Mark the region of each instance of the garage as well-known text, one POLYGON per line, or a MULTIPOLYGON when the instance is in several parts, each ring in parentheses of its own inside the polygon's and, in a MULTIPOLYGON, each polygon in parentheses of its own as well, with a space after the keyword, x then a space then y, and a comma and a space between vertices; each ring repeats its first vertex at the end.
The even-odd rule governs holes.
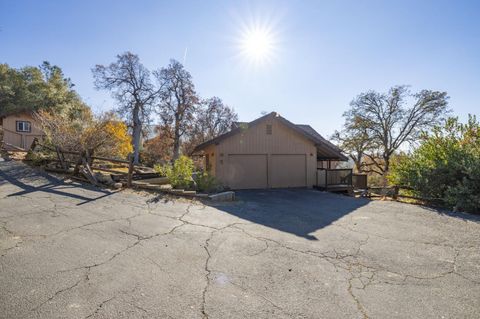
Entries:
POLYGON ((268 184, 267 179, 267 154, 229 154, 227 167, 228 171, 228 184, 233 189, 258 189, 267 188, 268 184))
POLYGON ((273 112, 250 122, 234 122, 231 130, 195 147, 193 154, 205 157, 205 167, 210 167, 210 172, 221 185, 231 189, 297 188, 306 187, 313 187, 317 182, 317 166, 319 160, 334 161, 344 161, 349 160, 339 149, 325 139, 309 125, 292 123, 279 115, 278 113, 273 112))
POLYGON ((306 170, 306 154, 271 154, 270 187, 275 188, 302 187, 307 187, 306 170))

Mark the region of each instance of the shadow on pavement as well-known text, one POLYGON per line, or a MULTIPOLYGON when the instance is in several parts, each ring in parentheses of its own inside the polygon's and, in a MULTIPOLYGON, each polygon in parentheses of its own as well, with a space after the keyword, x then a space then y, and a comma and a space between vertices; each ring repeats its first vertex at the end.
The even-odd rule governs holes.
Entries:
POLYGON ((320 192, 315 190, 299 189, 280 189, 278 190, 268 190, 236 191, 236 197, 241 203, 240 205, 230 204, 214 205, 214 207, 220 210, 246 220, 311 240, 317 240, 317 238, 310 234, 326 226, 370 202, 369 199, 355 198, 329 193, 320 192))
POLYGON ((30 193, 39 192, 43 192, 77 199, 83 201, 77 204, 78 206, 106 197, 115 193, 108 191, 99 189, 92 186, 90 187, 80 184, 69 184, 58 178, 56 178, 48 174, 42 174, 23 164, 11 162, 6 163, 4 162, 0 167, 0 185, 7 183, 14 185, 22 189, 22 191, 7 195, 7 197, 22 196, 30 193), (95 197, 90 197, 65 191, 68 189, 79 189, 79 188, 88 190, 92 192, 102 194, 102 195, 95 197), (40 185, 31 185, 28 183, 37 184, 42 182, 47 182, 40 185))

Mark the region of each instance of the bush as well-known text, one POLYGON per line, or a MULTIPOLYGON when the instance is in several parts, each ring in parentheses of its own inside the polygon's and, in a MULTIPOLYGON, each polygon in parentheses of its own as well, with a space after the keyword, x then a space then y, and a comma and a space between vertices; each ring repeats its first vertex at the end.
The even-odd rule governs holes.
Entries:
POLYGON ((409 156, 404 158, 394 165, 393 164, 389 178, 392 183, 399 185, 406 185, 412 187, 415 195, 426 198, 441 198, 446 206, 469 212, 480 213, 480 125, 474 116, 470 116, 468 123, 464 124, 458 122, 457 118, 451 118, 442 127, 435 127, 431 135, 422 137, 421 145, 409 156))
POLYGON ((128 133, 127 125, 121 121, 112 113, 105 113, 98 116, 94 116, 87 112, 81 116, 72 118, 70 114, 61 114, 44 111, 39 111, 35 116, 46 135, 46 140, 53 145, 69 151, 77 151, 94 150, 96 155, 124 158, 133 150, 131 143, 131 139, 128 133))
POLYGON ((174 188, 180 188, 187 189, 192 187, 193 181, 192 177, 194 166, 193 161, 189 157, 185 156, 181 156, 174 162, 173 166, 169 164, 163 165, 157 165, 153 168, 160 174, 167 177, 174 188))
POLYGON ((201 171, 203 172, 199 172, 195 175, 194 182, 195 180, 197 190, 200 191, 209 193, 212 192, 219 190, 221 188, 214 176, 205 171, 201 171))
POLYGON ((41 152, 37 152, 30 150, 29 150, 25 156, 25 160, 30 162, 33 166, 41 166, 46 164, 54 157, 49 154, 46 154, 41 152))

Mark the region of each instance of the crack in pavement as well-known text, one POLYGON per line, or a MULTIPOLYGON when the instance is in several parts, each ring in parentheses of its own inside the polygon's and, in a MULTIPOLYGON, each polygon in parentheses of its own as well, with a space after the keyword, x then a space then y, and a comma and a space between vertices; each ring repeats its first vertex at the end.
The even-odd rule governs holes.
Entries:
POLYGON ((86 272, 84 275, 84 278, 81 278, 74 283, 74 284, 67 287, 61 289, 57 291, 46 300, 41 303, 33 308, 31 310, 36 312, 47 303, 48 303, 54 299, 59 295, 76 287, 83 281, 85 280, 85 279, 88 275, 86 272))
POLYGON ((209 243, 213 236, 216 231, 211 231, 210 236, 206 239, 205 243, 204 248, 206 252, 207 256, 204 267, 206 273, 205 276, 206 284, 202 292, 201 314, 204 319, 208 319, 209 317, 206 311, 206 297, 207 291, 210 285, 210 279, 211 271, 209 268, 209 262, 212 256, 209 250, 209 243))
POLYGON ((114 295, 113 297, 112 297, 101 302, 97 307, 94 312, 84 318, 86 319, 90 318, 94 316, 102 309, 104 305, 116 298, 114 295))
MULTIPOLYGON (((84 277, 80 279, 73 285, 66 288, 61 289, 57 291, 45 301, 40 304, 31 310, 37 310, 42 307, 46 303, 51 301, 64 292, 73 289, 85 281, 89 281, 91 271, 95 268, 106 264, 110 262, 127 251, 135 247, 140 244, 144 241, 157 237, 162 236, 169 235, 173 233, 179 228, 187 224, 198 226, 196 224, 188 222, 183 219, 186 215, 190 213, 190 207, 193 205, 189 205, 187 208, 185 213, 176 219, 182 223, 173 227, 169 231, 148 236, 144 236, 123 230, 118 230, 121 232, 136 239, 134 242, 123 249, 115 253, 108 258, 100 262, 85 266, 72 268, 72 269, 61 270, 58 272, 67 272, 84 269, 86 271, 84 277)), ((79 228, 89 226, 93 224, 97 224, 106 221, 97 221, 99 222, 89 223, 75 228, 79 228)), ((126 218, 115 219, 118 220, 125 220, 126 218)), ((211 233, 213 234, 216 229, 211 233)), ((133 216, 128 218, 133 218, 133 216)), ((202 227, 204 225, 199 225, 202 227)))
MULTIPOLYGON (((320 251, 320 247, 294 244, 284 240, 276 240, 267 237, 274 235, 255 236, 256 232, 252 230, 253 234, 248 232, 249 228, 239 226, 252 223, 234 223, 220 227, 191 222, 193 220, 203 221, 196 215, 187 216, 195 205, 192 201, 180 216, 178 207, 170 212, 155 212, 153 207, 147 201, 146 205, 137 205, 129 199, 115 199, 116 204, 135 206, 143 211, 128 217, 103 219, 64 229, 52 234, 43 236, 53 236, 77 229, 89 230, 88 226, 109 222, 118 223, 121 227, 114 224, 115 232, 119 232, 132 238, 117 235, 124 240, 118 250, 113 248, 109 255, 97 256, 93 264, 62 271, 82 270, 81 277, 73 283, 55 292, 32 310, 37 311, 46 304, 53 301, 61 295, 79 287, 89 281, 91 273, 98 267, 113 261, 134 247, 141 246, 143 242, 159 236, 171 235, 181 228, 187 225, 202 227, 211 231, 202 231, 202 236, 208 236, 203 245, 205 253, 205 261, 202 254, 203 270, 197 275, 205 277, 205 285, 201 291, 201 302, 199 311, 203 318, 209 318, 208 310, 212 311, 208 304, 212 293, 215 271, 211 268, 215 266, 216 246, 215 235, 227 228, 233 229, 262 242, 264 246, 255 245, 255 251, 250 250, 244 254, 252 257, 267 253, 272 249, 285 249, 296 253, 319 258, 332 265, 336 271, 341 271, 347 293, 345 297, 348 302, 352 299, 352 309, 364 318, 368 318, 368 311, 361 301, 362 291, 371 285, 385 284, 396 285, 409 285, 418 284, 423 285, 422 280, 434 280, 452 275, 459 276, 474 283, 480 283, 467 277, 468 273, 463 267, 464 249, 477 247, 473 245, 449 244, 447 240, 437 240, 435 236, 431 242, 419 240, 397 239, 358 230, 354 226, 349 224, 333 223, 333 225, 345 229, 349 234, 356 233, 366 236, 353 236, 360 238, 350 239, 348 235, 338 240, 352 240, 352 249, 332 249, 320 251), (449 248, 454 250, 446 250, 449 257, 441 267, 432 271, 424 273, 413 269, 395 271, 389 270, 392 264, 369 258, 368 251, 363 246, 368 244, 370 238, 382 238, 389 241, 406 242, 419 245, 429 245, 449 248), (134 232, 132 226, 132 219, 146 214, 151 214, 164 218, 176 219, 179 223, 172 227, 168 227, 168 231, 147 236, 134 232), (385 273, 395 275, 389 278, 385 273)), ((249 287, 244 287, 237 283, 230 282, 240 289, 256 295, 276 309, 284 311, 280 306, 266 296, 261 295, 261 290, 249 287)), ((67 217, 74 217, 62 213, 65 207, 50 197, 47 199, 53 203, 53 207, 34 214, 51 213, 53 217, 61 214, 67 217)), ((19 215, 0 218, 0 230, 4 230, 7 235, 15 236, 14 232, 7 228, 9 219, 33 213, 28 213, 19 215)), ((98 314, 105 305, 116 297, 112 297, 99 304, 93 313, 85 318, 90 318, 98 314)), ((113 203, 111 198, 99 202, 99 207, 109 208, 108 203, 113 203)), ((2 258, 8 251, 23 243, 18 242, 15 246, 2 250, 2 258)), ((140 311, 147 312, 144 308, 131 305, 140 311)), ((38 237, 42 235, 27 235, 23 237, 34 236, 38 237)), ((154 260, 150 261, 155 264, 154 260)))

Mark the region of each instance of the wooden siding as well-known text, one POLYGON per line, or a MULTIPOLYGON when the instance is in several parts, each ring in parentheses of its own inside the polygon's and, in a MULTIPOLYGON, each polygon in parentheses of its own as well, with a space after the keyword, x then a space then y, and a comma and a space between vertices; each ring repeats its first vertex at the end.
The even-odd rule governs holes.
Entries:
POLYGON ((216 150, 214 145, 209 145, 211 146, 206 147, 204 151, 205 159, 205 169, 209 171, 208 172, 214 176, 216 176, 216 156, 217 158, 216 150), (209 161, 209 168, 208 166, 207 168, 206 157, 208 153, 209 161))
MULTIPOLYGON (((305 164, 303 167, 306 171, 306 183, 307 187, 312 187, 316 182, 316 170, 317 166, 316 153, 317 152, 314 143, 295 131, 276 120, 274 115, 240 133, 234 135, 220 142, 215 147, 216 177, 227 186, 230 186, 228 178, 230 165, 228 155, 233 154, 266 155, 267 159, 267 163, 268 187, 279 187, 272 184, 272 156, 275 154, 293 154, 305 156, 305 164), (267 134, 267 125, 271 125, 272 129, 272 134, 267 134)), ((281 178, 289 178, 289 174, 284 174, 281 178)), ((281 184, 288 184, 290 181, 281 181, 281 184)), ((292 172, 296 170, 292 167, 292 172)), ((246 174, 250 174, 247 170, 246 174)))
POLYGON ((26 149, 28 149, 32 143, 35 137, 39 138, 44 135, 43 131, 39 128, 38 124, 34 118, 30 114, 22 113, 8 116, 3 119, 4 138, 4 142, 26 149), (31 132, 16 132, 16 121, 27 121, 31 123, 31 132))

